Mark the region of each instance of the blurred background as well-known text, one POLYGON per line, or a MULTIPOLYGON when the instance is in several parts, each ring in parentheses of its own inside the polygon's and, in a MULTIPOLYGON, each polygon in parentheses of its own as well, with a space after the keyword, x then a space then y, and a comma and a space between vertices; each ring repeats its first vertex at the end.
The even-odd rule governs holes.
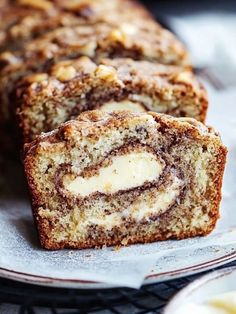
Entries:
POLYGON ((189 1, 185 0, 180 1, 168 0, 169 1, 161 0, 157 1, 153 0, 143 0, 142 2, 146 5, 160 22, 164 26, 172 31, 183 41, 190 51, 192 60, 196 70, 203 79, 209 82, 215 89, 220 90, 236 87, 236 1, 232 0, 219 0, 215 1, 211 0, 189 1))

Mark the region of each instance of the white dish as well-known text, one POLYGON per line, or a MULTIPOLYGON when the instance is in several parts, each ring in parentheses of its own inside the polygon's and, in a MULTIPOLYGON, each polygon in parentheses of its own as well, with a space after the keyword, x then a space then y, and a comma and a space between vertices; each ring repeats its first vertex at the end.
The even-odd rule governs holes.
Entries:
POLYGON ((195 281, 179 292, 170 302, 165 309, 163 314, 178 314, 183 312, 186 305, 191 304, 203 304, 212 298, 218 295, 224 294, 230 292, 236 292, 236 267, 232 267, 216 271, 209 274, 195 281))
MULTIPOLYGON (((20 168, 13 163, 8 161, 6 166, 4 163, 2 166, 6 173, 0 177, 0 276, 20 281, 43 285, 48 285, 58 287, 71 287, 85 289, 104 288, 111 287, 111 285, 98 282, 94 282, 93 276, 87 281, 77 274, 81 259, 81 253, 74 251, 71 256, 69 251, 54 252, 50 252, 40 249, 37 238, 36 232, 34 227, 28 198, 25 187, 22 183, 23 177, 20 168)), ((221 133, 224 143, 228 146, 229 150, 228 160, 224 182, 224 197, 221 206, 221 210, 222 216, 217 226, 217 230, 227 229, 236 226, 235 196, 236 194, 236 120, 235 91, 230 94, 210 94, 211 102, 213 104, 210 109, 208 122, 216 128, 221 133)), ((177 252, 168 256, 161 258, 153 268, 143 283, 146 284, 173 279, 174 278, 199 272, 227 263, 236 259, 236 239, 234 244, 218 248, 216 247, 204 248, 192 251, 177 252)), ((105 261, 109 264, 109 259, 105 261)), ((142 251, 137 253, 141 255, 142 251)))

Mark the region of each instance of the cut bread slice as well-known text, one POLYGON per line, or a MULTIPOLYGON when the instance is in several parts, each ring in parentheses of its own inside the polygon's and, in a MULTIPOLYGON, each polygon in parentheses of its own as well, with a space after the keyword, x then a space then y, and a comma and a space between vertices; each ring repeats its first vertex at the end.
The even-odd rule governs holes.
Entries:
POLYGON ((82 57, 75 60, 62 61, 53 66, 48 73, 33 74, 25 77, 17 91, 17 99, 18 107, 17 112, 20 128, 24 142, 29 142, 41 133, 53 130, 60 124, 75 117, 82 112, 87 110, 100 109, 105 111, 120 110, 128 110, 141 112, 148 111, 154 111, 180 117, 191 117, 204 122, 208 104, 206 91, 191 71, 180 67, 156 64, 146 61, 136 61, 129 59, 106 59, 97 65, 87 57, 82 57))
POLYGON ((124 245, 134 243, 142 243, 173 238, 180 239, 207 234, 212 231, 219 216, 219 205, 221 198, 221 188, 226 156, 226 150, 219 137, 214 131, 193 119, 175 118, 165 115, 153 113, 136 113, 125 111, 106 113, 99 111, 84 112, 76 119, 61 125, 58 129, 39 137, 25 147, 24 165, 32 198, 32 206, 42 247, 49 249, 100 247, 104 245, 124 245))

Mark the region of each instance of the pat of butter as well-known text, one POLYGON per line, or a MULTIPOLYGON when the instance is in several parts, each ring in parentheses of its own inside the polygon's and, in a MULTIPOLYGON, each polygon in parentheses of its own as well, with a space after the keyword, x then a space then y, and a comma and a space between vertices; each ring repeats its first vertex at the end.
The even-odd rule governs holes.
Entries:
POLYGON ((124 101, 117 102, 113 101, 107 102, 102 105, 100 109, 106 112, 109 112, 122 110, 126 110, 134 112, 144 112, 146 111, 144 107, 141 103, 128 100, 122 100, 124 101))
POLYGON ((230 293, 226 293, 218 295, 213 298, 209 301, 209 304, 215 307, 226 311, 226 313, 231 314, 236 314, 236 292, 228 292, 230 293))
POLYGON ((176 312, 176 314, 190 314, 188 313, 195 314, 236 314, 236 292, 230 292, 228 293, 220 294, 210 298, 210 299, 202 304, 187 303, 176 312))
POLYGON ((201 304, 188 303, 176 310, 175 314, 213 314, 229 314, 229 313, 221 309, 219 309, 209 305, 201 304))
POLYGON ((108 194, 116 193, 121 190, 126 190, 140 186, 142 186, 146 181, 151 182, 158 179, 164 168, 163 162, 157 160, 157 157, 153 154, 149 152, 137 152, 133 153, 129 153, 125 155, 115 156, 112 159, 112 164, 105 167, 100 167, 98 174, 88 178, 79 176, 72 180, 67 174, 63 180, 64 186, 70 193, 84 197, 97 192, 108 194))

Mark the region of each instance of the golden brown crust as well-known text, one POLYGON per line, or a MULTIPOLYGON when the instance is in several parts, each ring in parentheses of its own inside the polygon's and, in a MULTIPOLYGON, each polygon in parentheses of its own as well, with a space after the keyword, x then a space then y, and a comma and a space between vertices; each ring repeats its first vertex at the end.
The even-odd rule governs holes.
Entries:
MULTIPOLYGON (((118 112, 110 114, 104 114, 98 111, 82 113, 77 120, 67 122, 58 129, 48 134, 39 136, 36 140, 25 146, 25 154, 24 163, 29 185, 32 195, 32 206, 38 228, 41 244, 46 249, 77 248, 100 247, 104 245, 124 245, 134 243, 145 243, 159 240, 174 239, 181 239, 195 236, 206 235, 212 231, 219 217, 219 205, 221 198, 221 189, 227 151, 220 141, 219 137, 214 130, 192 120, 172 118, 168 116, 155 113, 143 114, 137 114, 126 112, 118 112), (149 227, 144 223, 138 225, 132 221, 125 223, 123 227, 118 227, 112 230, 112 238, 101 228, 95 227, 92 232, 93 236, 89 236, 80 241, 66 240, 56 241, 51 235, 52 226, 49 217, 40 215, 39 207, 44 208, 42 196, 38 190, 35 179, 33 170, 38 158, 42 154, 46 154, 52 146, 58 153, 58 157, 65 144, 68 150, 78 139, 80 133, 86 134, 92 141, 96 141, 108 129, 117 129, 127 128, 127 122, 136 119, 147 119, 146 117, 151 115, 155 120, 158 134, 162 134, 163 138, 167 137, 171 138, 171 143, 170 148, 175 146, 177 141, 177 146, 182 146, 181 141, 186 141, 192 145, 194 155, 196 142, 202 147, 203 151, 209 148, 210 153, 207 166, 210 183, 204 194, 198 197, 203 198, 197 201, 198 205, 204 203, 199 219, 201 220, 206 214, 207 220, 198 226, 195 221, 191 228, 187 228, 183 223, 190 213, 194 213, 196 209, 192 208, 190 212, 186 209, 182 208, 175 204, 167 211, 159 216, 157 220, 154 219, 149 227), (172 138, 175 133, 175 139, 172 138), (179 229, 175 229, 177 225, 179 229)), ((191 193, 191 183, 187 185, 190 191, 185 193, 191 193)), ((184 193, 183 200, 186 198, 184 193)))
MULTIPOLYGON (((168 128, 169 129, 173 128, 173 130, 177 129, 180 134, 186 134, 192 139, 201 138, 207 136, 214 142, 219 142, 220 140, 219 134, 211 127, 202 124, 194 119, 188 118, 176 118, 163 114, 152 112, 147 112, 146 114, 130 112, 131 111, 120 111, 109 113, 98 110, 91 111, 87 111, 82 113, 75 119, 62 124, 56 129, 50 132, 37 136, 37 138, 31 142, 24 145, 24 152, 33 158, 36 150, 40 148, 42 142, 59 143, 67 140, 72 141, 73 137, 76 137, 77 132, 80 133, 88 129, 96 141, 107 128, 118 128, 123 126, 131 119, 142 116, 145 118, 150 115, 154 117, 156 122, 160 124, 159 128, 164 129, 168 128), (96 131, 100 130, 99 133, 96 131)), ((222 146, 223 151, 227 152, 226 148, 222 146)))

